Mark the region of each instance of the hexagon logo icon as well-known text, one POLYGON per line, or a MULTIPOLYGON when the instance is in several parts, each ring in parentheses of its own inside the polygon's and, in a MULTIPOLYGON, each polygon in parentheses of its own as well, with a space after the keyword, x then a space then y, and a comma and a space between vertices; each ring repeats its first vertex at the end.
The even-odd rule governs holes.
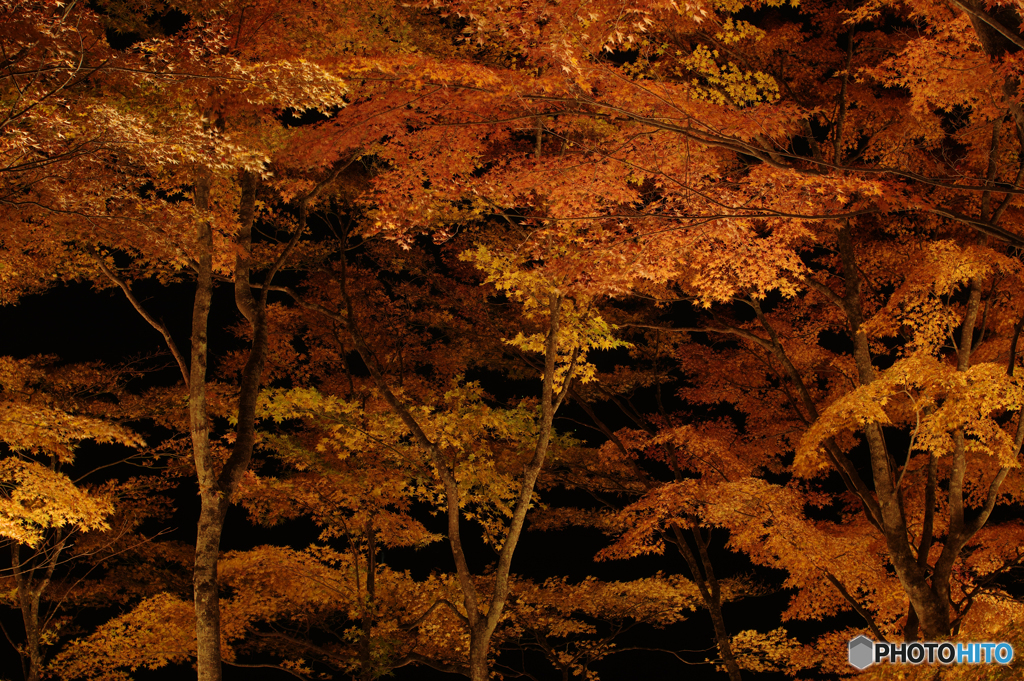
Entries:
POLYGON ((849 663, 857 669, 862 670, 873 664, 873 653, 874 645, 872 641, 862 634, 849 642, 849 663))

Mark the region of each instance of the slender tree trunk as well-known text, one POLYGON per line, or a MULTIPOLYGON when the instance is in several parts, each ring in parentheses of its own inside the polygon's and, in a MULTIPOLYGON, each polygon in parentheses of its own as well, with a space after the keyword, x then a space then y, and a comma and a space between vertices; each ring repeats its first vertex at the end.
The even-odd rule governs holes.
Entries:
POLYGON ((217 566, 224 523, 232 496, 242 475, 248 469, 255 443, 255 411, 268 338, 265 319, 266 291, 257 303, 251 293, 249 278, 251 265, 248 258, 255 199, 255 175, 243 172, 240 177, 241 195, 237 241, 243 251, 236 257, 235 286, 236 306, 252 327, 253 339, 248 358, 240 380, 235 443, 228 460, 218 472, 211 452, 206 397, 208 342, 208 324, 213 290, 212 267, 213 244, 211 228, 205 217, 209 209, 210 174, 202 174, 197 182, 195 202, 200 216, 197 228, 199 254, 197 260, 198 274, 192 321, 190 391, 189 407, 193 450, 200 490, 201 511, 198 527, 193 580, 197 646, 197 669, 199 681, 218 681, 222 678, 219 591, 217 566))
POLYGON ((27 659, 27 665, 25 669, 25 681, 39 681, 42 667, 42 653, 40 643, 40 632, 38 622, 38 601, 32 602, 27 603, 23 602, 21 610, 26 633, 26 649, 24 655, 27 659))
POLYGON ((38 681, 42 677, 44 660, 42 642, 43 630, 39 623, 39 604, 50 585, 53 575, 61 555, 67 546, 69 537, 62 529, 56 529, 48 547, 34 552, 30 558, 22 561, 22 546, 15 543, 10 546, 11 569, 16 587, 18 607, 22 613, 22 622, 25 626, 25 651, 21 652, 22 658, 22 671, 27 681, 38 681))
POLYGON ((375 585, 376 559, 375 531, 372 513, 366 522, 367 562, 365 583, 366 589, 362 612, 360 652, 360 670, 359 677, 361 681, 372 681, 377 675, 377 670, 373 658, 372 628, 375 620, 375 585))
POLYGON ((234 288, 236 307, 250 325, 253 336, 248 358, 241 374, 234 447, 226 463, 218 470, 211 453, 206 393, 208 350, 208 327, 213 287, 213 241, 211 225, 208 221, 212 175, 208 169, 200 169, 195 183, 194 203, 197 214, 196 294, 194 299, 191 334, 190 365, 186 370, 183 358, 166 327, 149 315, 124 282, 106 268, 104 273, 122 288, 131 303, 147 322, 162 334, 181 369, 189 394, 188 405, 191 437, 201 500, 193 578, 197 649, 197 672, 199 681, 221 681, 220 617, 217 564, 224 523, 233 493, 249 466, 256 440, 256 407, 268 342, 266 312, 268 295, 275 275, 290 257, 306 227, 310 201, 353 162, 354 158, 346 163, 341 163, 311 191, 298 200, 299 224, 291 239, 268 271, 259 299, 253 296, 251 279, 251 242, 258 178, 253 172, 241 170, 238 178, 240 191, 234 288))
MULTIPOLYGON (((948 487, 949 527, 942 551, 929 576, 927 553, 931 539, 930 534, 923 537, 916 555, 910 543, 906 520, 895 482, 895 475, 880 426, 870 425, 866 430, 873 480, 881 518, 880 526, 886 542, 890 560, 914 610, 914 617, 908 616, 907 633, 933 639, 948 635, 953 627, 949 585, 953 568, 967 542, 984 525, 992 511, 1007 469, 1001 469, 990 482, 988 497, 982 509, 972 521, 966 521, 963 483, 967 466, 963 431, 953 432, 952 465, 948 487)), ((859 276, 849 226, 844 226, 839 232, 839 247, 846 290, 844 301, 854 347, 854 357, 862 386, 873 382, 875 375, 863 323, 859 276)), ((959 340, 957 369, 964 372, 969 367, 974 332, 980 305, 982 282, 973 280, 959 340)), ((929 485, 933 485, 933 473, 929 470, 929 485)), ((930 504, 925 514, 933 511, 930 504)))
POLYGON ((707 603, 713 624, 718 647, 727 672, 731 681, 741 681, 742 677, 741 672, 731 647, 731 639, 727 630, 722 612, 720 599, 716 598, 713 602, 707 603))
POLYGON ((695 584, 711 616, 717 646, 731 681, 742 681, 741 671, 731 648, 731 638, 726 627, 722 609, 720 586, 715 575, 697 526, 693 524, 692 529, 699 548, 704 569, 703 573, 697 559, 691 549, 681 528, 674 522, 671 526, 674 543, 690 569, 695 584))
POLYGON ((713 569, 706 543, 696 522, 692 522, 691 531, 694 536, 705 572, 704 578, 711 597, 707 603, 714 625, 717 643, 731 681, 741 681, 740 669, 731 647, 731 638, 728 633, 722 611, 722 600, 720 586, 713 569))
POLYGON ((197 672, 199 681, 221 681, 220 627, 217 564, 222 527, 220 522, 219 499, 210 446, 206 394, 208 343, 208 321, 212 298, 212 230, 206 218, 209 207, 210 175, 205 171, 196 181, 195 202, 199 217, 197 225, 198 249, 197 266, 198 274, 192 321, 189 391, 190 430, 200 491, 201 509, 198 528, 193 579, 197 646, 197 672))
POLYGON ((486 603, 486 612, 481 609, 484 600, 478 592, 461 543, 459 496, 454 470, 437 445, 429 438, 406 405, 394 394, 360 331, 348 287, 346 263, 342 260, 342 271, 339 280, 348 329, 356 349, 385 399, 432 461, 445 491, 447 511, 449 540, 464 601, 470 635, 469 668, 471 681, 485 681, 489 678, 488 653, 491 638, 501 618, 509 593, 509 579, 512 557, 523 528, 538 477, 543 467, 550 445, 554 416, 569 390, 575 366, 575 355, 565 378, 566 383, 559 392, 555 390, 556 351, 563 299, 560 294, 552 294, 548 300, 549 322, 545 343, 545 360, 541 401, 541 421, 533 458, 525 467, 518 497, 496 565, 494 590, 486 603))
POLYGON ((197 225, 198 246, 196 295, 193 309, 189 387, 190 426, 201 501, 194 573, 194 593, 197 645, 197 668, 199 681, 218 681, 222 678, 219 597, 217 566, 224 523, 233 495, 250 464, 256 441, 256 409, 269 338, 266 315, 268 295, 275 275, 291 255, 307 225, 309 202, 347 167, 341 163, 310 192, 299 199, 299 225, 289 242, 270 268, 258 299, 252 295, 251 237, 258 179, 252 172, 239 172, 240 200, 234 294, 237 309, 250 324, 252 340, 247 360, 240 376, 235 439, 230 456, 218 471, 210 447, 206 392, 208 343, 208 323, 213 290, 212 267, 213 244, 211 227, 207 219, 211 178, 208 172, 201 173, 196 183, 195 204, 200 218, 197 225))
POLYGON ((48 549, 43 552, 36 552, 23 562, 21 558, 21 547, 18 543, 11 544, 12 571, 15 578, 19 606, 26 634, 25 651, 21 652, 23 672, 26 681, 37 681, 41 678, 44 660, 43 650, 41 642, 43 632, 39 621, 40 603, 51 581, 54 572, 68 540, 67 535, 61 530, 57 530, 48 549))
POLYGON ((12 567, 15 572, 20 610, 26 635, 24 651, 21 652, 23 671, 26 681, 39 681, 42 665, 42 652, 40 644, 40 631, 38 617, 39 595, 33 587, 30 572, 26 574, 20 561, 20 547, 16 544, 11 546, 12 557, 12 567))

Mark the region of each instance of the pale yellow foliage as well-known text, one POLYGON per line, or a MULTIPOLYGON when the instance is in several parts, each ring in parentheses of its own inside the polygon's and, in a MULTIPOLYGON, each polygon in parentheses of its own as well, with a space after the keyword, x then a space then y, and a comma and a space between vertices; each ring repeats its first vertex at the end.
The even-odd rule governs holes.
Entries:
POLYGON ((10 457, 0 461, 0 535, 31 546, 38 545, 47 529, 71 527, 81 530, 109 529, 105 519, 114 510, 109 500, 78 487, 66 476, 35 462, 10 457))
POLYGON ((921 351, 896 363, 868 385, 861 386, 837 400, 826 409, 801 439, 793 468, 799 475, 812 476, 829 465, 821 453, 825 440, 845 432, 862 430, 869 424, 887 425, 898 422, 911 426, 912 448, 941 456, 951 452, 953 445, 952 434, 959 429, 966 435, 968 451, 996 457, 1003 466, 1016 466, 1012 438, 995 419, 1007 410, 1019 410, 1024 403, 1024 391, 1014 378, 1007 376, 1004 366, 993 363, 981 363, 962 372, 921 351))

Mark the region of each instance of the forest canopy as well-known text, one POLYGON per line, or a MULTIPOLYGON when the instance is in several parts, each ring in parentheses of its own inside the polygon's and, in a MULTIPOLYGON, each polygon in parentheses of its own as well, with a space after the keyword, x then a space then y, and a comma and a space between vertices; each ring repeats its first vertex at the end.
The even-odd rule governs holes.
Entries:
MULTIPOLYGON (((829 679, 852 677, 847 642, 1013 641, 1024 654, 1024 477, 1024 384, 1017 366, 1024 314, 1024 4, 991 0, 404 0, 0 0, 0 617, 12 679, 303 678, 619 679, 630 678, 829 679)), ((934 668, 878 665, 863 678, 932 678, 934 668)), ((1019 679, 1019 661, 987 672, 1019 679)), ((954 666, 943 679, 969 678, 969 669, 954 666)))

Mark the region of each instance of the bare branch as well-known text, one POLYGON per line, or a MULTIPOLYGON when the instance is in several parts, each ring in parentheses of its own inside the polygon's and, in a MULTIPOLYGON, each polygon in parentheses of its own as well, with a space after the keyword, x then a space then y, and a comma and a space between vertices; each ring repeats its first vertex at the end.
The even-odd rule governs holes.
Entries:
POLYGON ((182 375, 186 388, 190 386, 190 373, 185 359, 178 348, 166 325, 149 314, 140 301, 136 298, 127 282, 112 271, 97 252, 93 254, 100 268, 106 276, 122 290, 128 300, 147 323, 161 334, 177 364, 182 375))

